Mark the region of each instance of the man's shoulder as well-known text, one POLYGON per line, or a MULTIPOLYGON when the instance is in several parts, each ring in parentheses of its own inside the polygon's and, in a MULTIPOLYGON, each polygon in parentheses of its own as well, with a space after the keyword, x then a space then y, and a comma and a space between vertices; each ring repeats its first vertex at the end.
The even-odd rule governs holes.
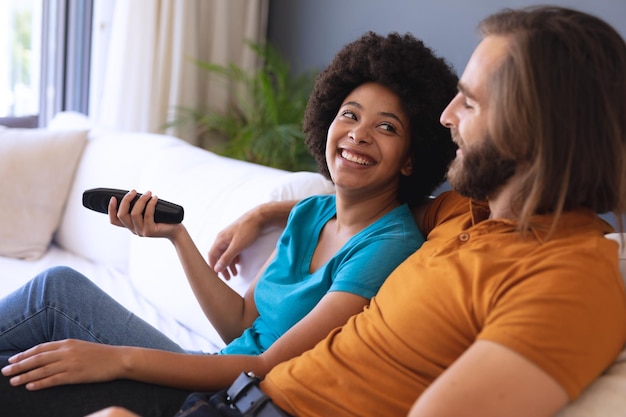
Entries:
POLYGON ((438 225, 451 219, 463 215, 469 214, 471 201, 469 198, 465 197, 453 190, 442 193, 430 201, 424 213, 423 224, 424 234, 426 235, 438 225))

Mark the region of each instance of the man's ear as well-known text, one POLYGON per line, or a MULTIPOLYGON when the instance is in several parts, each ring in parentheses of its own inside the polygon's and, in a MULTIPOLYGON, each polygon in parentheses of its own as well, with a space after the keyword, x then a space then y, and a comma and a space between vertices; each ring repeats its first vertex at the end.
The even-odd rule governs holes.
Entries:
POLYGON ((409 177, 413 172, 413 162, 412 157, 408 156, 406 161, 401 170, 402 175, 409 177))

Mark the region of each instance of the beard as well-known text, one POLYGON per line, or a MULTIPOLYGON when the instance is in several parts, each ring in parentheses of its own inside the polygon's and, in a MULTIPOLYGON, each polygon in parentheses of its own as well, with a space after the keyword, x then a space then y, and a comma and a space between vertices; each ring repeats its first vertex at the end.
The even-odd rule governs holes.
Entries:
MULTIPOLYGON (((454 158, 448 170, 447 178, 452 188, 467 197, 477 200, 487 200, 497 192, 515 173, 518 161, 503 157, 496 147, 491 137, 487 136, 481 144, 470 148, 464 147, 462 157, 454 158)), ((452 131, 453 139, 458 143, 458 132, 452 131)))

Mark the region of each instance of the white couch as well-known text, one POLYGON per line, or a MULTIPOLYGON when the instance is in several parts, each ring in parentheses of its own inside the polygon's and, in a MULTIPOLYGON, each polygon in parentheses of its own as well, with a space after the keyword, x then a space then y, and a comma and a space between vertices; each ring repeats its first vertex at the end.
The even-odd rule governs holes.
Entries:
MULTIPOLYGON (((204 317, 188 285, 173 248, 167 240, 135 237, 124 229, 111 226, 106 215, 82 207, 83 190, 98 187, 151 190, 161 198, 183 205, 185 212, 184 222, 202 253, 207 253, 217 233, 247 210, 265 201, 299 199, 310 195, 333 192, 333 185, 319 174, 307 172, 293 173, 226 158, 190 145, 174 137, 163 135, 109 131, 92 127, 85 117, 70 112, 57 115, 42 134, 64 135, 68 131, 86 132, 84 143, 75 138, 68 144, 58 140, 36 158, 15 149, 24 139, 9 145, 0 135, 0 196, 3 209, 0 230, 0 252, 10 250, 12 240, 19 240, 25 232, 11 235, 11 228, 18 232, 28 230, 27 236, 37 241, 24 243, 20 254, 10 253, 0 257, 0 297, 10 292, 47 267, 55 265, 69 265, 83 273, 128 308, 155 326, 187 349, 213 351, 223 346, 223 342, 204 317), (38 216, 26 216, 24 207, 42 203, 38 216), (12 224, 6 220, 11 213, 24 215, 12 224), (56 212, 42 225, 40 219, 56 212), (30 160, 31 167, 20 159, 30 160), (16 204, 14 195, 21 195, 16 204), (17 154, 11 162, 10 153, 17 154)), ((604 374, 574 403, 559 413, 557 417, 614 417, 626 415, 626 350, 613 366, 604 374)), ((271 252, 280 232, 277 228, 265 232, 259 241, 243 253, 240 275, 229 283, 241 294, 271 252)), ((622 245, 620 253, 620 270, 626 280, 626 250, 622 245)), ((47 137, 40 137, 33 141, 34 146, 47 137)), ((616 233, 608 237, 620 241, 616 233)))
MULTIPOLYGON (((171 243, 165 239, 136 237, 125 229, 111 226, 106 215, 82 207, 82 194, 84 190, 97 187, 150 190, 163 199, 183 205, 185 212, 184 222, 203 255, 207 253, 217 233, 246 211, 263 202, 274 200, 299 199, 310 195, 333 192, 333 185, 318 173, 306 172, 293 173, 219 156, 170 136, 153 134, 116 132, 92 128, 84 116, 74 113, 60 113, 51 122, 47 130, 61 134, 66 131, 89 130, 85 145, 75 142, 72 149, 54 143, 41 160, 30 161, 38 165, 27 170, 36 170, 35 184, 19 187, 28 189, 26 197, 31 205, 41 201, 49 190, 44 184, 58 177, 58 170, 72 165, 65 192, 57 189, 48 201, 59 208, 58 224, 54 227, 51 244, 45 247, 43 255, 22 252, 31 260, 19 259, 20 253, 0 257, 0 298, 48 267, 55 265, 68 265, 83 273, 125 306, 155 326, 187 349, 209 351, 218 350, 224 344, 204 316, 193 296, 171 243), (65 166, 47 166, 51 158, 60 159, 65 166), (73 161, 74 149, 83 152, 73 161)), ((228 282, 241 293, 272 251, 281 230, 267 230, 257 243, 243 253, 239 276, 228 282)), ((7 154, 16 153, 15 146, 9 150, 0 148, 0 176, 7 170, 11 182, 18 182, 24 175, 15 174, 15 170, 24 169, 24 163, 6 164, 7 154)), ((30 236, 42 234, 43 227, 31 227, 33 220, 29 219, 22 229, 27 229, 30 236)), ((5 232, 0 229, 0 240, 8 241, 6 230, 11 224, 5 219, 5 232)), ((2 201, 9 203, 7 190, 0 190, 2 201)), ((17 206, 12 212, 23 210, 17 206)))

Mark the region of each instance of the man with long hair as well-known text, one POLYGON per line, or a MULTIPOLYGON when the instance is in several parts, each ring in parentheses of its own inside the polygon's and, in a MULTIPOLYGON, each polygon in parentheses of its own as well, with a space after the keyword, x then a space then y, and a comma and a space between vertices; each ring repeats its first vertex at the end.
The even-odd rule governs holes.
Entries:
MULTIPOLYGON (((550 416, 581 394, 615 359, 626 341, 626 297, 618 266, 617 244, 603 236, 613 229, 595 214, 614 211, 621 231, 626 210, 626 43, 609 24, 591 15, 560 7, 538 7, 519 10, 504 10, 483 20, 479 27, 482 37, 458 84, 458 93, 440 117, 459 147, 447 177, 454 190, 441 195, 414 214, 428 241, 391 274, 367 309, 308 352, 273 369, 259 385, 280 409, 297 416, 482 416, 550 416)), ((253 212, 224 232, 212 255, 214 265, 227 265, 245 244, 258 213, 253 212)), ((280 218, 285 207, 276 206, 263 209, 263 218, 280 218)))

